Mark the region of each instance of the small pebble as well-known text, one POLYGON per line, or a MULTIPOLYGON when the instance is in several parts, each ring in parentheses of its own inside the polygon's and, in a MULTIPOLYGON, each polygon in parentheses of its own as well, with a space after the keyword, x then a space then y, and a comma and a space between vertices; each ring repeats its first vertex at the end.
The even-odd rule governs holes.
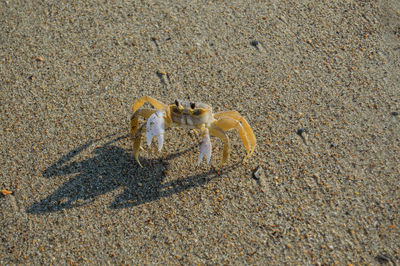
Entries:
POLYGON ((259 180, 264 178, 265 176, 264 169, 260 166, 258 166, 254 172, 253 174, 253 178, 256 180, 259 180))
POLYGON ((166 75, 166 72, 163 70, 161 69, 157 71, 158 76, 159 75, 163 75, 162 76, 166 75))
POLYGON ((319 173, 315 173, 314 172, 313 177, 318 185, 322 184, 321 183, 320 173, 319 175, 319 173))
POLYGON ((302 128, 303 129, 299 129, 297 132, 298 135, 301 136, 301 137, 306 145, 308 145, 308 138, 306 132, 306 130, 302 128))
POLYGON ((168 80, 169 78, 166 72, 167 71, 162 70, 164 69, 159 69, 158 71, 157 69, 157 73, 156 71, 158 77, 160 78, 162 84, 166 85, 167 83, 168 85, 168 80))
POLYGON ((302 134, 306 132, 306 130, 302 128, 303 129, 299 129, 297 132, 298 135, 302 136, 302 134))
POLYGON ((258 49, 259 52, 264 53, 265 53, 265 51, 262 45, 256 40, 252 40, 250 44, 258 49))

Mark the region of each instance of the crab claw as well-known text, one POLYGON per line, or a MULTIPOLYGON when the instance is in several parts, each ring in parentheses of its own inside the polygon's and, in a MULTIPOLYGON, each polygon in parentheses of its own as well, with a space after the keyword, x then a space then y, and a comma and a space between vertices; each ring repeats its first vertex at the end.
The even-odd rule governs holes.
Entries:
POLYGON ((199 166, 201 162, 204 155, 206 156, 207 164, 210 162, 211 154, 211 144, 210 137, 208 131, 208 129, 206 129, 204 133, 200 149, 200 154, 198 160, 197 166, 199 166))
POLYGON ((150 146, 152 142, 154 136, 156 136, 158 141, 158 150, 161 151, 163 144, 165 128, 165 123, 164 119, 165 115, 165 111, 161 111, 159 110, 152 114, 147 121, 146 128, 146 138, 148 146, 150 146))

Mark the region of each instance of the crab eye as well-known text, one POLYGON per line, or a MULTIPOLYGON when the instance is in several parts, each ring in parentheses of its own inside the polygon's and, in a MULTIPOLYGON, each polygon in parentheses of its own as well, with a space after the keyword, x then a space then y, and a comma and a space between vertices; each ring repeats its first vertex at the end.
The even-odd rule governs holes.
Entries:
POLYGON ((190 103, 191 109, 195 109, 196 105, 195 103, 190 103))
POLYGON ((175 104, 178 108, 179 107, 179 103, 178 100, 175 100, 175 104))

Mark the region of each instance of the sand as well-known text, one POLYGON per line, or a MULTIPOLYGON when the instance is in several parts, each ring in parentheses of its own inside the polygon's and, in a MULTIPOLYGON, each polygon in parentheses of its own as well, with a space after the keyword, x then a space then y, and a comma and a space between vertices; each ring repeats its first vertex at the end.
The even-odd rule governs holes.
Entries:
POLYGON ((0 196, 0 264, 237 264, 353 264, 400 264, 400 115, 400 5, 398 1, 159 1, 9 1, 0 1, 0 116, 0 189, 12 191, 10 195, 0 196), (222 150, 222 142, 214 137, 211 163, 196 167, 200 138, 186 129, 167 129, 163 150, 159 154, 156 146, 144 147, 140 157, 144 168, 140 168, 132 156, 132 145, 127 135, 133 102, 145 94, 168 104, 179 98, 210 103, 215 111, 236 110, 247 119, 254 130, 258 143, 254 154, 244 163, 245 150, 237 132, 228 132, 232 148, 231 157, 223 169, 216 169, 222 150), (257 179, 252 176, 257 167, 263 168, 257 179))

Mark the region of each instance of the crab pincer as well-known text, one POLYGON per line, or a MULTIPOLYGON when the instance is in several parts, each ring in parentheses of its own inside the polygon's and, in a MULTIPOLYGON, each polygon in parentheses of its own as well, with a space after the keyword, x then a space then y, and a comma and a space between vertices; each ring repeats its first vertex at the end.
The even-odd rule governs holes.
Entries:
POLYGON ((161 110, 159 110, 152 114, 147 121, 146 128, 146 138, 148 146, 150 146, 155 135, 157 137, 158 145, 158 150, 161 151, 163 145, 165 128, 165 123, 164 119, 165 115, 165 111, 161 110))
POLYGON ((207 128, 205 128, 203 133, 203 137, 200 149, 200 154, 198 159, 197 166, 199 166, 201 162, 203 157, 206 156, 207 164, 209 164, 211 157, 211 153, 212 149, 209 133, 207 128))

